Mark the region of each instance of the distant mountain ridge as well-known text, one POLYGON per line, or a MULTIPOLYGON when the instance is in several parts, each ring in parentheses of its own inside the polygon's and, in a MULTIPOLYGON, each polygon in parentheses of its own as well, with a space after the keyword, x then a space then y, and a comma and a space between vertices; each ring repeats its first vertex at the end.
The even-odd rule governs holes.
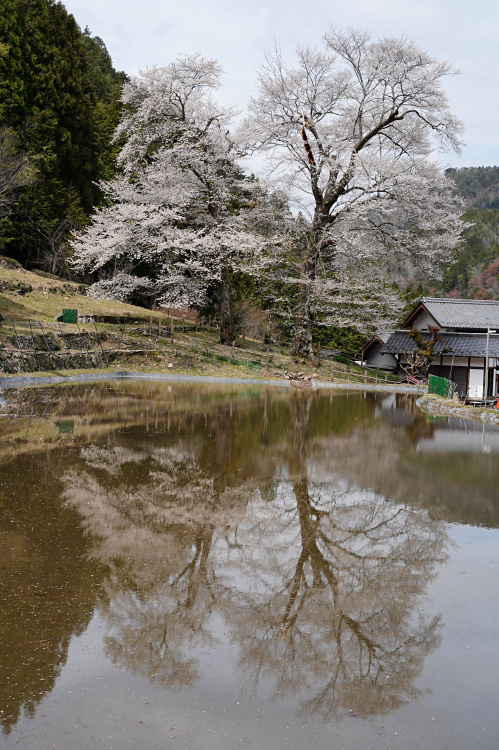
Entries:
POLYGON ((453 168, 446 169, 446 173, 455 183, 459 193, 463 197, 466 202, 466 208, 489 209, 499 211, 499 167, 495 166, 491 167, 467 167, 459 169, 453 168))

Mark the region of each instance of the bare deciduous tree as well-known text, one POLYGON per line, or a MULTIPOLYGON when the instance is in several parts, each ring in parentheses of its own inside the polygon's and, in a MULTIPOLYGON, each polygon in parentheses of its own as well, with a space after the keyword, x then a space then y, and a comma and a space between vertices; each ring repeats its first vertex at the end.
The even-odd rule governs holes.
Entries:
POLYGON ((265 151, 270 157, 273 174, 311 212, 311 228, 308 242, 299 259, 298 298, 295 313, 294 353, 308 356, 312 354, 311 321, 366 327, 388 323, 398 307, 397 296, 386 287, 384 272, 387 265, 398 268, 415 267, 427 274, 438 273, 438 264, 456 244, 463 226, 458 219, 462 209, 451 184, 429 159, 434 148, 460 151, 462 124, 450 113, 442 85, 444 78, 457 72, 447 63, 440 63, 405 39, 372 40, 366 31, 332 29, 324 35, 324 49, 298 47, 296 64, 288 67, 278 47, 267 52, 259 74, 259 96, 251 102, 251 115, 244 123, 242 139, 252 148, 265 151))
POLYGON ((27 184, 34 178, 35 171, 27 156, 16 152, 14 136, 12 132, 7 128, 4 127, 0 129, 0 216, 4 215, 8 210, 18 189, 27 184))

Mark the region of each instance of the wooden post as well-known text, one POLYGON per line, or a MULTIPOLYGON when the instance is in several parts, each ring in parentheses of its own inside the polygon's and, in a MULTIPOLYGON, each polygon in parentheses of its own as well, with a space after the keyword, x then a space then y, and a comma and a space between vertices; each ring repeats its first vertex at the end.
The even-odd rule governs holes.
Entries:
POLYGON ((388 375, 389 374, 385 373, 385 384, 388 380, 388 375))
POLYGON ((17 348, 20 350, 21 348, 15 325, 15 321, 11 321, 14 331, 17 344, 17 348))
POLYGON ((334 382, 334 362, 332 362, 331 365, 331 382, 334 382))
POLYGON ((320 365, 320 357, 321 343, 319 339, 318 345, 317 362, 317 367, 321 366, 320 365))
POLYGON ((158 337, 162 336, 161 335, 161 322, 162 321, 158 320, 158 337))
POLYGON ((173 345, 174 340, 175 326, 172 318, 171 325, 171 341, 173 345))
POLYGON ((149 335, 151 335, 152 331, 152 317, 150 317, 149 326, 149 335))
POLYGON ((38 320, 40 328, 42 332, 43 338, 44 338, 47 349, 47 350, 50 354, 50 347, 47 339, 43 330, 42 324, 40 320, 39 322, 38 320))
POLYGON ((278 339, 278 345, 280 348, 281 342, 281 333, 279 330, 278 339))
POLYGON ((36 349, 33 332, 32 330, 31 323, 30 319, 28 319, 29 326, 31 334, 32 341, 33 347, 33 351, 36 355, 36 349))
POLYGON ((211 313, 209 316, 208 326, 208 330, 211 330, 211 313))
POLYGON ((367 382, 367 371, 368 370, 364 369, 364 384, 368 383, 367 382))
POLYGON ((97 327, 95 319, 94 320, 94 325, 98 339, 98 342, 100 345, 102 355, 104 355, 104 352, 102 344, 97 327))
POLYGON ((242 328, 242 339, 244 342, 245 338, 245 326, 243 321, 242 328))

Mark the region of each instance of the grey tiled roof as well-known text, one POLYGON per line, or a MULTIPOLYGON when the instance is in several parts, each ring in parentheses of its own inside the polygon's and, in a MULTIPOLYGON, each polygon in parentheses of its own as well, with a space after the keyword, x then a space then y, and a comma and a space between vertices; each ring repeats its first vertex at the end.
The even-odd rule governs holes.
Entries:
POLYGON ((382 344, 386 344, 389 339, 395 332, 393 329, 384 329, 376 332, 376 334, 367 342, 364 345, 360 351, 360 353, 367 351, 372 345, 381 341, 382 344))
POLYGON ((393 335, 396 331, 392 329, 384 329, 382 330, 377 331, 376 336, 384 343, 386 343, 392 334, 393 335))
POLYGON ((442 299, 436 298, 423 298, 422 302, 427 310, 443 328, 482 329, 490 328, 499 330, 499 301, 442 299))
MULTIPOLYGON (((487 334, 447 333, 440 333, 439 337, 443 340, 436 342, 435 355, 445 354, 446 356, 485 357, 487 334)), ((389 339, 381 350, 382 353, 401 354, 409 354, 417 347, 409 331, 396 331, 389 339)), ((489 357, 499 357, 499 334, 490 334, 489 339, 489 357)), ((423 340, 431 340, 431 334, 423 334, 423 340)))

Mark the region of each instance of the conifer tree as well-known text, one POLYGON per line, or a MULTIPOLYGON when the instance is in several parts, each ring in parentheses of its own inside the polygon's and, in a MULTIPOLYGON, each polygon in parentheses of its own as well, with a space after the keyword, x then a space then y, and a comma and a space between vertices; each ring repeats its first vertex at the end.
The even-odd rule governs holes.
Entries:
MULTIPOLYGON (((110 134, 114 126, 108 123, 109 112, 99 107, 87 59, 88 46, 74 18, 61 3, 50 0, 5 0, 0 27, 0 122, 16 133, 18 149, 27 153, 37 173, 37 180, 22 192, 10 217, 10 226, 4 230, 11 237, 6 251, 26 265, 43 264, 50 270, 55 270, 53 253, 55 238, 64 243, 70 231, 83 226, 90 211, 102 197, 96 182, 108 173, 113 151, 109 148, 110 134)), ((118 99, 118 86, 109 96, 118 99)))

